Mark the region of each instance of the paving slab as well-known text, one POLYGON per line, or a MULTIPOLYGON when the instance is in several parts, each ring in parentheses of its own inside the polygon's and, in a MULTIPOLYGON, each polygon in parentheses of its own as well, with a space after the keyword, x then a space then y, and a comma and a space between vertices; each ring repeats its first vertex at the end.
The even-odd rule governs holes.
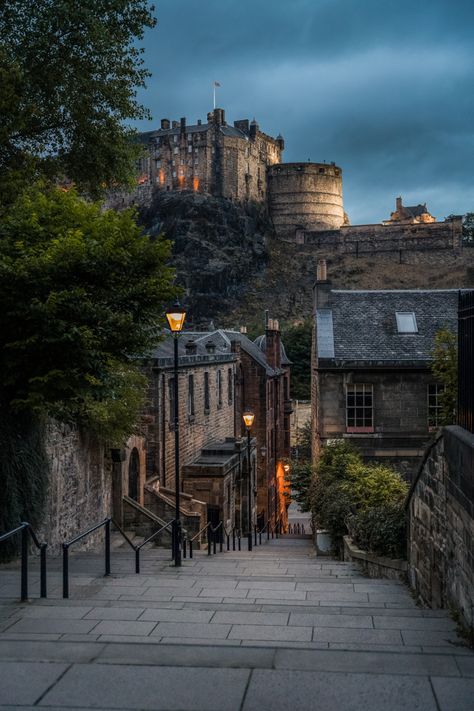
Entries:
POLYGON ((408 630, 402 630, 402 635, 404 643, 408 645, 413 644, 427 646, 450 646, 454 651, 457 645, 461 645, 462 643, 457 636, 454 627, 450 630, 444 631, 440 630, 430 631, 408 630))
POLYGON ((374 615, 373 618, 375 628, 428 631, 447 631, 456 634, 456 624, 452 619, 444 617, 438 617, 432 618, 405 616, 384 616, 374 615))
POLYGON ((197 649, 195 644, 191 649, 187 640, 184 644, 162 645, 153 644, 145 646, 137 644, 132 647, 128 644, 104 644, 96 659, 96 663, 107 664, 121 664, 171 666, 190 666, 195 667, 198 659, 200 667, 251 668, 272 668, 275 650, 270 648, 259 648, 248 651, 234 644, 229 648, 218 648, 208 645, 204 645, 201 640, 197 649))
POLYGON ((0 661, 0 699, 3 704, 33 704, 68 670, 68 664, 32 662, 16 662, 0 661))
POLYGON ((163 622, 159 622, 154 629, 152 635, 167 637, 177 637, 184 638, 188 637, 206 639, 226 639, 232 626, 228 625, 189 623, 163 622))
POLYGON ((14 624, 9 630, 10 633, 17 634, 24 634, 29 635, 33 633, 43 633, 47 634, 56 633, 89 633, 97 624, 97 620, 85 620, 69 619, 31 618, 25 617, 14 624))
POLYGON ((299 627, 254 625, 233 625, 228 636, 229 639, 237 640, 252 640, 271 641, 275 640, 284 641, 311 641, 312 637, 312 628, 299 627))
POLYGON ((370 629, 338 628, 332 627, 330 628, 314 627, 313 641, 323 641, 331 643, 379 644, 402 645, 403 643, 401 635, 398 630, 380 630, 370 629))
POLYGON ((104 665, 74 665, 46 695, 39 705, 41 707, 49 705, 64 708, 71 708, 80 704, 91 708, 138 709, 158 711, 164 710, 173 711, 237 711, 240 707, 250 672, 242 669, 212 669, 190 668, 109 665, 104 675, 104 665))
POLYGON ((437 677, 431 677, 432 684, 439 706, 440 711, 471 711, 474 707, 474 679, 467 678, 457 679, 437 677))
POLYGON ((93 633, 97 635, 123 635, 148 636, 156 626, 156 622, 152 621, 122 620, 115 620, 104 620, 99 622, 93 629, 93 633))
POLYGON ((255 670, 252 674, 242 711, 253 711, 269 708, 267 700, 271 699, 271 711, 288 711, 288 709, 312 709, 317 707, 318 711, 334 711, 338 709, 345 711, 380 711, 384 709, 395 711, 438 711, 435 699, 428 679, 414 676, 394 676, 385 674, 375 675, 371 674, 289 671, 279 669, 274 671, 270 670, 255 670))
POLYGON ((311 613, 291 612, 288 625, 293 626, 326 627, 359 628, 373 629, 372 616, 364 616, 360 615, 356 616, 347 614, 318 614, 311 613))
POLYGON ((289 613, 266 613, 246 611, 247 612, 235 612, 217 611, 212 618, 212 624, 218 623, 223 624, 234 624, 247 625, 251 624, 258 625, 274 625, 276 626, 287 625, 289 616, 289 613))

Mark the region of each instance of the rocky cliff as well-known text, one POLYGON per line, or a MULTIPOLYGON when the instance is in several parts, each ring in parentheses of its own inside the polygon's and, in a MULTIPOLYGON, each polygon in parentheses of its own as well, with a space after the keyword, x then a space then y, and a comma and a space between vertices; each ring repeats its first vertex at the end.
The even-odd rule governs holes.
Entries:
POLYGON ((336 245, 332 248, 283 242, 275 237, 273 227, 264 210, 256 206, 242 207, 227 200, 190 192, 157 192, 147 209, 142 211, 141 218, 147 230, 153 235, 163 233, 174 242, 173 263, 177 270, 178 280, 186 288, 186 302, 195 325, 208 325, 212 319, 216 326, 234 327, 243 324, 256 331, 261 330, 264 309, 269 309, 273 315, 283 321, 297 321, 310 317, 312 308, 312 291, 318 259, 325 258, 328 264, 328 274, 335 288, 362 289, 455 288, 474 286, 474 248, 434 250, 422 248, 401 253, 397 250, 360 256, 344 253, 336 245))

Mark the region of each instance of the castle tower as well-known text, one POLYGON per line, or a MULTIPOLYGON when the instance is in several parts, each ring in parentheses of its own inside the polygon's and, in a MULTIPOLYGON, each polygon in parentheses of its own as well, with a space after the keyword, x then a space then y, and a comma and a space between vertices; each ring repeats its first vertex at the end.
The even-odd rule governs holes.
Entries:
POLYGON ((268 166, 268 191, 270 212, 277 234, 282 237, 294 238, 296 228, 314 231, 337 229, 344 224, 344 213, 342 191, 342 170, 334 164, 308 163, 285 163, 268 166))

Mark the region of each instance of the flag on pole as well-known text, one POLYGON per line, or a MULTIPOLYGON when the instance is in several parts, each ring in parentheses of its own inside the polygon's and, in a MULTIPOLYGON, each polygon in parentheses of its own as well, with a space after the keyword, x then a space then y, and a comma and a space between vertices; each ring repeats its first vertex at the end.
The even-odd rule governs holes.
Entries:
POLYGON ((221 85, 218 81, 214 81, 214 87, 221 87, 221 85))
POLYGON ((216 87, 221 87, 221 86, 220 82, 216 81, 214 81, 213 84, 213 102, 214 110, 216 107, 216 87))

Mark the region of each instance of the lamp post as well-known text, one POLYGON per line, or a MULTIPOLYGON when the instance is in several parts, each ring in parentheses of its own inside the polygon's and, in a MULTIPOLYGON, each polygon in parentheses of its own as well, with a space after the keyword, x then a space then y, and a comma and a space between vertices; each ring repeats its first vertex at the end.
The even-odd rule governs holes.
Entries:
POLYGON ((247 411, 243 413, 243 419, 247 432, 247 444, 248 466, 248 550, 252 551, 252 495, 251 460, 251 430, 254 420, 254 413, 247 411))
POLYGON ((178 300, 166 313, 166 317, 174 340, 174 422, 175 444, 175 518, 173 522, 172 534, 173 544, 173 557, 176 568, 181 566, 181 546, 180 495, 179 441, 178 377, 178 340, 179 334, 182 330, 186 315, 178 300))

